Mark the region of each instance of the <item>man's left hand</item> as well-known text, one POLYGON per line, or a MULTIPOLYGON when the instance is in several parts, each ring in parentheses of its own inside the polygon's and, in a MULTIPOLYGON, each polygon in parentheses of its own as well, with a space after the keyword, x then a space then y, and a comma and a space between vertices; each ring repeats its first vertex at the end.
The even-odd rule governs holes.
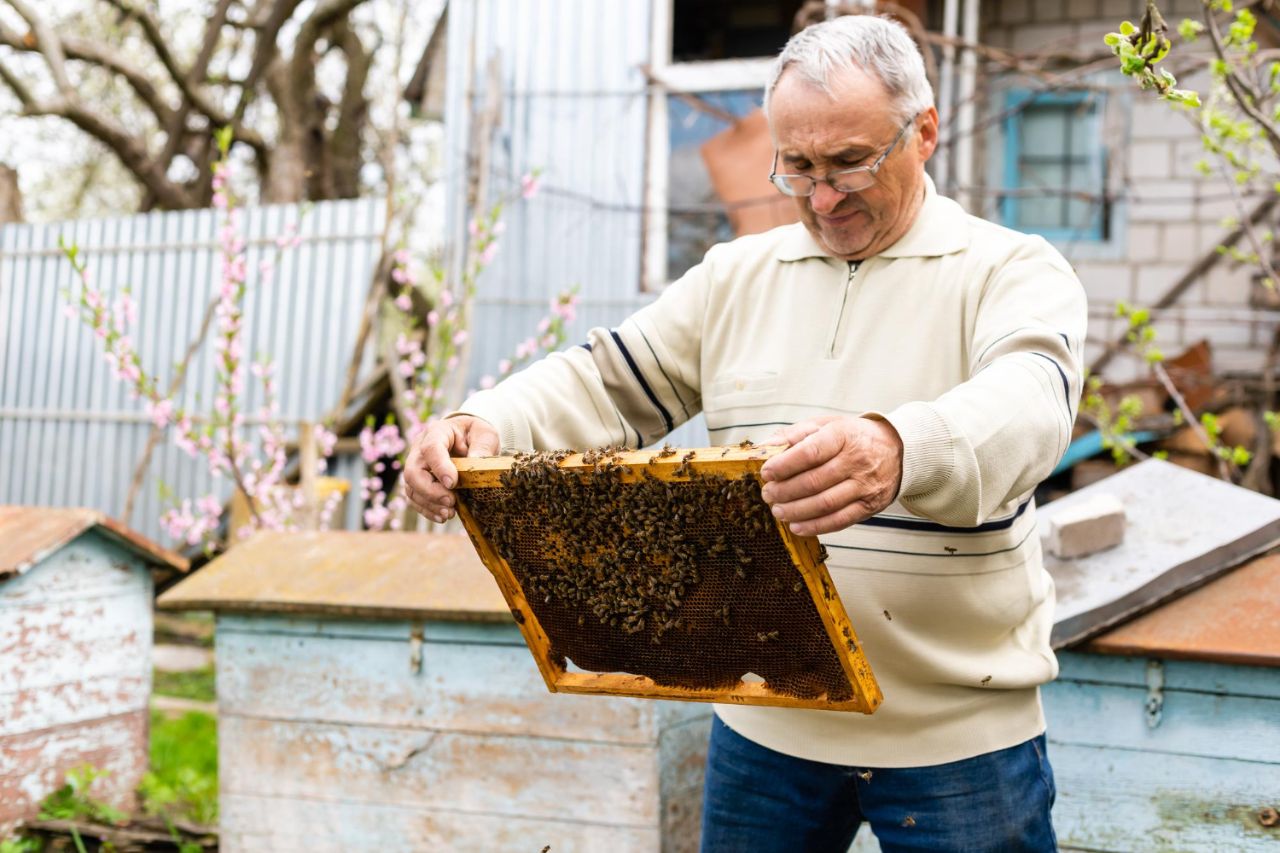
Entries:
POLYGON ((790 448, 767 461, 762 468, 763 495, 776 517, 787 523, 793 534, 809 536, 841 530, 879 513, 895 499, 901 482, 903 446, 896 430, 886 421, 862 417, 830 416, 803 421, 778 431, 760 444, 787 444, 790 448))

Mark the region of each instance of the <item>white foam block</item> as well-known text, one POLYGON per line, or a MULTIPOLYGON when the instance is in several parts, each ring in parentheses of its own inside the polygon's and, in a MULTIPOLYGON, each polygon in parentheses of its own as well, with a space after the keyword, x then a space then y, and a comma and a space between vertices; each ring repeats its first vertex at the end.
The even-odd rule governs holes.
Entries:
POLYGON ((1126 523, 1125 509, 1120 500, 1112 494, 1100 494, 1056 514, 1049 522, 1046 549, 1055 557, 1066 559, 1086 556, 1117 546, 1123 542, 1126 523))

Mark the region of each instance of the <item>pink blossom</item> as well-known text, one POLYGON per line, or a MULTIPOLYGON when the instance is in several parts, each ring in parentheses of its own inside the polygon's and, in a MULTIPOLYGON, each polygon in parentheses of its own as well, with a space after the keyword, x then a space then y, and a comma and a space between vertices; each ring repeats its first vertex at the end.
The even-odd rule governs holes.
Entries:
POLYGON ((548 334, 543 337, 540 342, 541 349, 550 349, 554 348, 557 342, 556 336, 553 334, 548 334))
POLYGON ((414 376, 415 368, 411 362, 406 360, 407 361, 399 361, 397 369, 399 375, 406 378, 414 376))
POLYGON ((397 266, 392 268, 391 276, 393 281, 400 284, 406 284, 409 280, 409 274, 403 267, 397 266))
POLYGON ((439 295, 439 299, 440 305, 446 308, 450 307, 454 302, 454 297, 451 291, 445 288, 439 295))
POLYGON ((532 199, 538 192, 540 185, 540 177, 535 173, 528 173, 521 177, 521 195, 526 200, 532 199))
POLYGON ((63 312, 66 318, 73 321, 79 319, 80 314, 80 310, 78 306, 69 302, 64 308, 63 312))
POLYGON ((418 345, 414 341, 410 340, 406 334, 402 333, 398 335, 395 345, 398 354, 404 356, 418 349, 418 345))
POLYGON ((412 258, 411 253, 406 249, 402 248, 395 251, 393 255, 393 260, 395 264, 405 266, 409 264, 412 258))
POLYGON ((493 376, 489 375, 485 375, 480 378, 479 383, 480 388, 487 390, 491 388, 496 384, 493 376))
POLYGON ((489 265, 492 262, 498 251, 499 245, 496 241, 492 241, 483 250, 478 257, 478 263, 485 266, 489 265))
POLYGON ((446 368, 451 371, 457 369, 459 363, 459 359, 456 355, 449 358, 446 363, 446 368))
POLYGON ((412 308, 412 300, 408 293, 402 293, 394 300, 394 304, 401 312, 409 312, 412 308))
POLYGON ((540 334, 548 332, 551 322, 549 318, 543 317, 537 325, 537 330, 540 334))
POLYGON ((503 375, 507 374, 512 370, 513 364, 510 359, 501 359, 498 364, 497 367, 499 374, 503 375))
POLYGON ((468 335, 467 330, 459 330, 452 336, 452 342, 455 347, 460 347, 466 342, 468 335))
POLYGON ((166 399, 147 403, 147 411, 150 418, 155 427, 159 429, 163 429, 172 421, 173 407, 172 400, 166 399))
POLYGON ((427 319, 428 328, 433 328, 439 323, 439 315, 437 311, 433 310, 428 312, 427 319))
POLYGON ((467 227, 468 233, 471 237, 475 237, 481 232, 481 222, 476 218, 472 218, 468 223, 467 227))

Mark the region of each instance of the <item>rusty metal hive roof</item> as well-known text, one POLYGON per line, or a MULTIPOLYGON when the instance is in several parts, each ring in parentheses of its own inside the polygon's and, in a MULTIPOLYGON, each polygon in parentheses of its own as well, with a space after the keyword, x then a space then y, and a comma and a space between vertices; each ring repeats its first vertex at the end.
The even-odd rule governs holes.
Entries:
POLYGON ((101 512, 92 509, 33 506, 0 505, 0 582, 22 574, 89 529, 95 528, 139 554, 156 568, 186 572, 189 566, 187 560, 101 512))
POLYGON ((1280 553, 1256 559, 1194 591, 1100 636, 1087 646, 1088 650, 1108 654, 1147 656, 1264 666, 1280 667, 1280 553))
POLYGON ((202 610, 396 618, 427 618, 457 621, 511 621, 511 614, 491 574, 483 567, 470 541, 463 535, 331 531, 295 533, 261 533, 231 549, 160 597, 159 607, 174 610, 202 610))

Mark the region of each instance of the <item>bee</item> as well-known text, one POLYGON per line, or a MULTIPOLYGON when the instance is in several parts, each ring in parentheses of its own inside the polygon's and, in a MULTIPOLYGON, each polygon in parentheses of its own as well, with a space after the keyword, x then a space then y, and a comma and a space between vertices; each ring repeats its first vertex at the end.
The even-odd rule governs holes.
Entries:
POLYGON ((991 682, 993 676, 989 675, 980 680, 981 685, 985 687, 991 682))
POLYGON ((868 769, 863 771, 860 771, 856 774, 865 782, 870 782, 872 778, 873 774, 872 770, 868 769))
POLYGON ((892 617, 889 611, 886 609, 882 611, 884 616, 888 621, 892 621, 892 617))

